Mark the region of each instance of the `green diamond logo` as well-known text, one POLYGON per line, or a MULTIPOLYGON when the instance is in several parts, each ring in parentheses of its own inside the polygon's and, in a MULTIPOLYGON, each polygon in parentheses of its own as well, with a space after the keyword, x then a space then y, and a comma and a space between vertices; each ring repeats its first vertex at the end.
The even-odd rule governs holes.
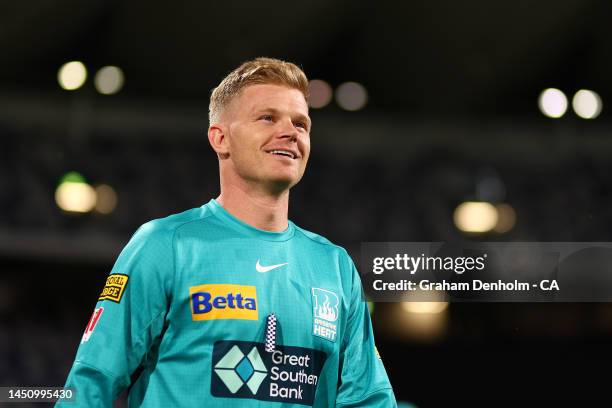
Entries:
POLYGON ((246 355, 242 352, 238 346, 234 345, 218 362, 215 366, 215 372, 232 394, 238 392, 245 383, 253 395, 255 395, 267 375, 267 370, 256 347, 253 347, 250 352, 246 355))

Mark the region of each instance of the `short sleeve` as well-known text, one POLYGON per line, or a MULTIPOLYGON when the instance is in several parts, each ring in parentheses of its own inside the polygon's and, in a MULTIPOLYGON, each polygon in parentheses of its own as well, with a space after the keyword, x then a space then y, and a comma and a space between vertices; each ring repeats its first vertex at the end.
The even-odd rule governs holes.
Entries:
POLYGON ((336 400, 336 407, 348 408, 353 407, 378 407, 383 408, 396 407, 396 401, 385 369, 376 349, 371 321, 367 305, 363 300, 361 282, 353 261, 347 256, 351 279, 351 296, 349 314, 341 352, 341 369, 339 387, 336 400))
POLYGON ((160 338, 171 299, 174 280, 174 256, 172 231, 166 230, 155 220, 142 226, 134 235, 118 258, 104 285, 94 311, 87 325, 72 368, 67 379, 66 386, 75 388, 76 403, 65 403, 70 407, 108 407, 119 394, 130 385, 130 377, 143 362, 152 345, 160 338))

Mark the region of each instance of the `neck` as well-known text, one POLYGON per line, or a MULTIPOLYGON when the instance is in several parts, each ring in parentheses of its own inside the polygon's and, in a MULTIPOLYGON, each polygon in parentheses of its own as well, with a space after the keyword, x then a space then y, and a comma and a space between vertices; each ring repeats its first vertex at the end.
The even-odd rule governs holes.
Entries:
POLYGON ((241 186, 235 184, 225 185, 221 182, 221 195, 215 200, 229 213, 240 220, 256 228, 268 231, 277 232, 283 232, 288 226, 288 212, 289 190, 284 190, 276 195, 247 185, 241 186))

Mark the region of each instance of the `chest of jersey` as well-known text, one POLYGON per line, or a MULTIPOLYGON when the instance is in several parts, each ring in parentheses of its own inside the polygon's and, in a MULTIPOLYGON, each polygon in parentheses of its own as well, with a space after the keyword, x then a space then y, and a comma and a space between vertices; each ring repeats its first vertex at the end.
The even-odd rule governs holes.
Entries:
POLYGON ((344 318, 342 291, 337 264, 333 258, 317 253, 317 246, 311 247, 293 241, 271 242, 245 238, 235 238, 227 240, 207 241, 192 240, 177 247, 175 292, 170 311, 172 328, 196 344, 211 344, 223 340, 243 340, 264 342, 269 328, 266 324, 266 318, 272 314, 276 316, 275 342, 280 345, 308 347, 328 353, 336 352, 344 318))
POLYGON ((291 242, 270 242, 245 238, 202 242, 197 239, 177 246, 174 294, 168 317, 169 325, 160 351, 169 359, 180 358, 200 361, 198 367, 211 386, 211 394, 221 397, 255 398, 262 400, 292 402, 308 405, 312 403, 319 379, 328 371, 335 372, 345 316, 338 267, 332 258, 323 256, 314 249, 291 242), (274 344, 274 352, 268 352, 265 347, 270 341, 274 344), (267 320, 270 315, 275 315, 275 323, 272 328, 267 320))

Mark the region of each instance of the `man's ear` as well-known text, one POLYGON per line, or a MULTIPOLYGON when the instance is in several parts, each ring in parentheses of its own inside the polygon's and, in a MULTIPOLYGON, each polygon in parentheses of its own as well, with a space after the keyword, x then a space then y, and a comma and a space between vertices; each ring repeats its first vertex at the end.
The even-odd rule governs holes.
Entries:
POLYGON ((211 146, 221 160, 229 158, 229 149, 227 136, 225 127, 221 125, 217 124, 212 124, 208 129, 208 136, 209 142, 211 146))

